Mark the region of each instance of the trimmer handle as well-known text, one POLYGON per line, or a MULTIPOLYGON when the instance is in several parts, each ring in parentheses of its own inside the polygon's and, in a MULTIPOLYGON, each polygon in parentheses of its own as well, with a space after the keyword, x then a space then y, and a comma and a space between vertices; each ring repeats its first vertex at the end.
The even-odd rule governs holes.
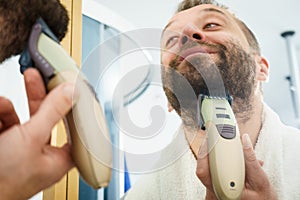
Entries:
POLYGON ((235 117, 227 98, 205 96, 201 96, 198 102, 198 111, 201 118, 201 125, 206 131, 208 139, 209 161, 211 178, 214 190, 216 195, 219 200, 240 200, 244 186, 245 176, 245 165, 243 151, 239 131, 235 117))
POLYGON ((49 81, 48 88, 50 90, 63 82, 70 80, 71 82, 77 75, 76 82, 76 86, 75 88, 80 95, 72 109, 66 116, 65 124, 70 136, 71 144, 71 153, 76 166, 83 179, 90 185, 95 188, 104 187, 108 185, 111 175, 112 153, 109 132, 106 123, 105 117, 101 107, 90 87, 82 77, 73 72, 64 72, 55 76, 49 81))

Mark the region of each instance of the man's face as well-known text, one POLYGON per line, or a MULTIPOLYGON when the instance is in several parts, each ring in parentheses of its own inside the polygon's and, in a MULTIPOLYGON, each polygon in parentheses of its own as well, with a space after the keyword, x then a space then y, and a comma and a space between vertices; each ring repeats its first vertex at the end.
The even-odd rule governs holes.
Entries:
POLYGON ((231 14, 225 10, 212 5, 202 5, 180 12, 174 16, 166 27, 162 37, 162 78, 165 91, 169 101, 173 107, 181 116, 185 114, 193 118, 185 122, 189 124, 194 124, 195 117, 197 98, 200 93, 207 93, 204 91, 211 90, 222 89, 228 91, 233 97, 236 104, 233 108, 236 114, 250 110, 250 97, 257 82, 255 80, 256 63, 253 54, 250 53, 250 49, 246 38, 231 14))

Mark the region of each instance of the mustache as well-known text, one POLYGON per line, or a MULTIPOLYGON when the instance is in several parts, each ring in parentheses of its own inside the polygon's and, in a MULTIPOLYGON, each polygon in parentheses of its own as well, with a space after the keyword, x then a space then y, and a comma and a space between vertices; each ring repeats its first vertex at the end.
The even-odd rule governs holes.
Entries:
POLYGON ((172 61, 171 59, 170 65, 173 69, 177 70, 178 67, 182 61, 182 54, 189 49, 196 47, 199 47, 204 49, 208 49, 218 53, 223 52, 227 50, 226 46, 221 44, 216 44, 204 41, 190 41, 188 42, 182 46, 176 54, 176 56, 172 61))

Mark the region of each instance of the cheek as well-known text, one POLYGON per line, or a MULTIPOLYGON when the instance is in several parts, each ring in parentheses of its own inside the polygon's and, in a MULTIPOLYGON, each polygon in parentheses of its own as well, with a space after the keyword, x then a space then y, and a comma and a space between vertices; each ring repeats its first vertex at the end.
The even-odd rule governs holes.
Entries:
POLYGON ((205 36, 206 41, 211 43, 214 44, 222 44, 227 43, 233 40, 231 39, 233 38, 232 34, 227 31, 223 30, 225 31, 223 31, 207 32, 205 36))
POLYGON ((180 52, 180 47, 179 49, 178 45, 175 45, 171 48, 167 49, 161 48, 161 63, 166 66, 169 66, 170 62, 175 59, 178 54, 179 50, 180 52))
POLYGON ((161 57, 161 61, 162 65, 167 66, 169 66, 170 62, 176 58, 176 54, 174 53, 173 53, 166 51, 162 51, 161 57))
POLYGON ((249 45, 245 37, 242 33, 242 32, 232 29, 228 30, 230 31, 216 32, 212 32, 206 35, 206 40, 210 42, 215 44, 219 44, 224 45, 233 43, 238 44, 242 47, 243 50, 249 53, 250 47, 249 49, 249 45))
POLYGON ((241 31, 237 33, 236 32, 236 37, 232 38, 232 40, 237 42, 242 48, 245 52, 250 53, 250 47, 246 38, 242 31, 241 31))

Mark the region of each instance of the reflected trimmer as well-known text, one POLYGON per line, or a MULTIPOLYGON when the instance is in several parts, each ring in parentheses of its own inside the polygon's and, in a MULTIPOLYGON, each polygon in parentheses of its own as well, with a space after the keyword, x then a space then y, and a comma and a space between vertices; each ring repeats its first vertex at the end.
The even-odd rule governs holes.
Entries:
POLYGON ((61 46, 55 36, 47 26, 45 22, 40 18, 33 27, 30 36, 28 43, 28 47, 23 51, 19 61, 22 73, 29 67, 33 66, 39 70, 44 80, 47 90, 50 91, 58 85, 64 82, 71 82, 76 83, 76 89, 80 94, 78 99, 72 109, 67 115, 65 120, 65 125, 68 132, 71 143, 71 153, 76 166, 80 174, 85 181, 94 188, 98 188, 107 186, 111 177, 112 157, 112 149, 108 130, 104 114, 100 105, 96 98, 94 93, 84 76, 78 69, 75 62, 65 51, 61 46))
POLYGON ((245 167, 243 151, 239 131, 235 117, 231 107, 232 98, 228 95, 227 97, 214 97, 207 95, 200 95, 198 101, 198 113, 201 128, 206 130, 208 141, 209 159, 210 171, 213 187, 216 195, 219 200, 236 200, 240 199, 244 187, 245 175, 245 167))

